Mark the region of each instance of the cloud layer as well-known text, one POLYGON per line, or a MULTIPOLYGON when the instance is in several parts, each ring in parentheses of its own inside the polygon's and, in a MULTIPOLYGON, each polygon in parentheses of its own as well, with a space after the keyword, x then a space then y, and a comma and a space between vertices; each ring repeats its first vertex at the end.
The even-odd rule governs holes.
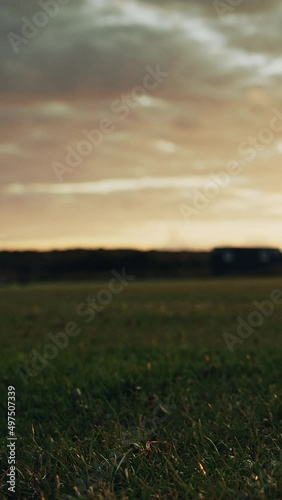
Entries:
POLYGON ((241 1, 237 7, 228 8, 224 16, 209 0, 158 1, 120 0, 46 1, 23 0, 19 3, 1 1, 0 88, 0 163, 1 167, 0 190, 5 215, 0 216, 0 231, 11 235, 5 241, 6 246, 54 246, 58 234, 61 245, 84 244, 104 246, 191 247, 226 243, 234 239, 234 223, 238 229, 237 238, 242 243, 239 233, 245 219, 251 221, 244 235, 257 243, 260 220, 268 226, 263 243, 280 244, 275 234, 281 215, 281 131, 277 129, 271 136, 261 130, 269 129, 275 108, 282 115, 281 77, 282 59, 280 55, 282 8, 278 1, 241 1), (192 206, 197 190, 203 192, 212 174, 224 171, 231 160, 244 164, 241 173, 188 224, 182 217, 180 205, 192 206), (113 132, 104 134, 99 145, 93 145, 90 154, 80 155, 83 131, 101 130, 101 122, 106 119, 113 124, 113 132), (79 165, 72 167, 67 161, 70 150, 80 157, 79 165), (60 179, 53 164, 64 165, 65 171, 60 179), (254 150, 253 155, 240 152, 243 143, 254 150), (167 76, 159 81, 151 75, 166 72, 167 76), (35 20, 46 25, 33 28, 35 20), (144 86, 144 81, 150 82, 151 88, 144 86), (46 13, 53 6, 53 15, 46 13), (93 222, 90 231, 88 218, 93 222))

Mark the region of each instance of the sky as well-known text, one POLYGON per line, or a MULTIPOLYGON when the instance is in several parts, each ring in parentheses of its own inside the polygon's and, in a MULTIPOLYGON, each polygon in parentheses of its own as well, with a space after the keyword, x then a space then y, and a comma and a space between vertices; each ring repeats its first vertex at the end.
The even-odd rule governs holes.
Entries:
POLYGON ((0 0, 0 129, 0 249, 42 249, 79 247, 98 248, 181 249, 207 249, 221 245, 257 245, 282 247, 282 196, 281 173, 282 147, 282 69, 281 42, 282 3, 278 0, 178 0, 20 0, 0 0))

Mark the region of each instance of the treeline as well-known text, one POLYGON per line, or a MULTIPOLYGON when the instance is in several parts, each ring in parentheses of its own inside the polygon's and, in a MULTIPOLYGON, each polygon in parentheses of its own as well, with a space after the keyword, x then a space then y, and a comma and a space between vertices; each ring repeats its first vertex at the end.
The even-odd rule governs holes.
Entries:
POLYGON ((171 278, 180 278, 196 276, 206 276, 211 274, 210 257, 209 252, 201 252, 181 251, 177 252, 159 251, 113 250, 73 250, 42 252, 30 251, 0 251, 0 279, 2 283, 18 282, 25 283, 37 281, 88 280, 108 278, 113 269, 119 271, 125 267, 126 271, 140 279, 171 278))

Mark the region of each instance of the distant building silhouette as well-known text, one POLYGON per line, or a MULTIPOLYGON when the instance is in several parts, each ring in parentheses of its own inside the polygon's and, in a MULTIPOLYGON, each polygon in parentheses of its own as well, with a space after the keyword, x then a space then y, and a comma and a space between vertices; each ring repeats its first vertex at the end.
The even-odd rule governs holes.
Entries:
POLYGON ((272 248, 246 248, 226 247, 224 248, 215 248, 211 253, 211 262, 213 273, 217 275, 242 274, 275 273, 281 264, 281 253, 278 249, 272 248))

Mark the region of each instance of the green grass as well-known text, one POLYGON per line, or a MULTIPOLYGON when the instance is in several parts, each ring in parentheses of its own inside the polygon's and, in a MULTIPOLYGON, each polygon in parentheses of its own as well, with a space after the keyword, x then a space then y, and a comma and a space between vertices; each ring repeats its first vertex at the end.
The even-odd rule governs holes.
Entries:
POLYGON ((77 313, 77 305, 94 295, 106 284, 31 285, 26 287, 9 287, 0 289, 1 353, 1 470, 1 498, 8 498, 5 474, 7 470, 7 386, 12 385, 16 387, 17 483, 16 494, 10 497, 21 499, 161 499, 282 499, 282 406, 281 402, 282 306, 277 304, 274 312, 242 345, 236 345, 233 355, 227 348, 222 336, 227 331, 236 335, 236 319, 239 314, 246 319, 255 308, 252 302, 268 299, 272 290, 281 287, 278 279, 235 280, 132 283, 88 324, 77 313), (68 321, 76 321, 82 330, 79 336, 70 339, 68 347, 35 376, 29 377, 27 386, 18 370, 19 365, 28 365, 32 348, 41 351, 48 340, 47 334, 61 332, 68 321))

